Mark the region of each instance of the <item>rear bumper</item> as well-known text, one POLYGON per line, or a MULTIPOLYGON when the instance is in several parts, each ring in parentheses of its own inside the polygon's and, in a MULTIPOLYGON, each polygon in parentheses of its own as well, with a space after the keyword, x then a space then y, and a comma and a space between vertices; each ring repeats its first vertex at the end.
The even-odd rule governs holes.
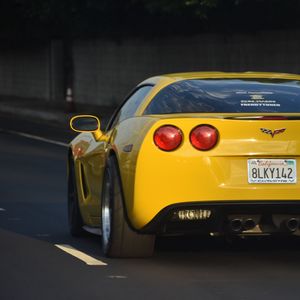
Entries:
POLYGON ((243 233, 243 230, 237 232, 233 232, 229 226, 230 221, 234 218, 246 218, 250 217, 255 219, 259 228, 266 233, 283 233, 292 234, 300 233, 300 228, 292 232, 281 226, 285 220, 292 218, 298 219, 300 224, 300 200, 286 201, 288 200, 276 201, 248 201, 208 202, 203 202, 181 203, 169 206, 160 211, 146 226, 139 230, 141 233, 170 234, 182 234, 215 233, 225 234, 227 233, 243 233), (198 210, 210 210, 211 214, 209 218, 204 220, 182 220, 174 219, 174 215, 181 210, 198 210))
MULTIPOLYGON (((125 199, 128 216, 133 228, 140 230, 155 218, 164 208, 174 204, 189 203, 196 206, 200 201, 202 206, 206 201, 227 203, 231 201, 239 202, 268 201, 299 201, 300 182, 288 184, 275 184, 249 183, 248 159, 267 159, 272 158, 296 160, 298 167, 300 163, 300 146, 299 139, 295 134, 299 128, 299 121, 288 121, 289 127, 288 134, 282 135, 282 139, 271 137, 261 132, 262 127, 274 126, 274 121, 242 121, 213 118, 204 118, 192 117, 190 118, 180 118, 162 119, 153 124, 146 135, 140 148, 137 157, 133 184, 125 199), (208 151, 199 151, 194 148, 189 141, 189 134, 198 124, 209 124, 219 129, 220 137, 218 144, 212 149, 208 151), (183 132, 183 141, 180 147, 174 151, 163 151, 156 147, 153 141, 153 136, 156 129, 165 124, 178 126, 183 132)), ((287 126, 286 121, 282 123, 275 122, 279 129, 287 126)), ((300 167, 297 171, 297 178, 300 178, 300 167)), ((124 187, 129 191, 125 182, 124 187)))

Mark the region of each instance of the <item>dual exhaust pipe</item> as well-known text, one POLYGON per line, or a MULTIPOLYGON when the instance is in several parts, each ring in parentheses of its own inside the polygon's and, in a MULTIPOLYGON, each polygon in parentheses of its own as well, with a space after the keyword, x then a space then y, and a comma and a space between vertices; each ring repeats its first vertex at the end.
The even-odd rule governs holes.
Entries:
MULTIPOLYGON (((238 233, 245 231, 250 230, 256 227, 260 220, 261 216, 257 215, 257 216, 253 215, 255 216, 237 217, 229 218, 229 228, 231 232, 238 233)), ((283 231, 293 233, 300 229, 300 216, 299 218, 294 216, 287 216, 273 215, 273 224, 281 231, 283 231)))
POLYGON ((257 225, 257 221, 255 219, 248 217, 250 218, 234 218, 229 220, 229 227, 232 232, 238 233, 244 231, 250 230, 254 228, 257 225))

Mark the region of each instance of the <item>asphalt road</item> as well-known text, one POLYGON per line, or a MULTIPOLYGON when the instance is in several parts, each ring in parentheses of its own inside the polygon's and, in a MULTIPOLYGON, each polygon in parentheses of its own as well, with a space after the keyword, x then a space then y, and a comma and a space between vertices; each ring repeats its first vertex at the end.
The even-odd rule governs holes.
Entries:
MULTIPOLYGON (((100 299, 202 299, 206 300, 229 299, 300 299, 300 245, 298 240, 290 239, 256 239, 227 242, 219 238, 204 238, 198 237, 158 239, 154 256, 149 259, 106 259, 101 252, 100 237, 88 234, 84 237, 75 239, 68 234, 66 214, 66 148, 30 138, 2 132, 0 138, 0 299, 100 299), (56 244, 69 245, 98 260, 108 265, 89 265, 56 247, 56 244)), ((66 143, 70 137, 67 133, 64 139, 60 129, 50 128, 41 125, 39 133, 55 139, 55 130, 66 143)), ((30 131, 32 125, 28 124, 26 128, 30 131)))

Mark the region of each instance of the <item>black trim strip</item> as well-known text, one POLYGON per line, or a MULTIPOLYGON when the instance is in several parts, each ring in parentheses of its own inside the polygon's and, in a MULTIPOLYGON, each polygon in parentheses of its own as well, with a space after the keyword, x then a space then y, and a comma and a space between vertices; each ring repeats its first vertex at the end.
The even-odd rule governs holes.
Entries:
POLYGON ((300 199, 298 200, 269 200, 253 201, 249 200, 241 201, 218 201, 214 202, 210 201, 198 202, 191 202, 179 203, 168 206, 163 209, 145 226, 139 230, 142 233, 154 233, 159 231, 162 226, 168 222, 173 212, 182 208, 186 209, 207 208, 211 208, 212 210, 229 211, 233 209, 242 211, 246 209, 251 211, 256 210, 260 210, 265 209, 268 211, 272 209, 280 209, 280 214, 283 210, 287 210, 291 209, 293 213, 295 208, 300 211, 300 199))

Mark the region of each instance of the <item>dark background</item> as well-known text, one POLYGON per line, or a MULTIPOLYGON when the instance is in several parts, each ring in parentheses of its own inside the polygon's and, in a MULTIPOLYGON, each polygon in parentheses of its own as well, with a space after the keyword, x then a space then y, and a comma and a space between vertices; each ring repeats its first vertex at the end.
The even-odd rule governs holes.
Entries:
POLYGON ((286 1, 274 0, 270 1, 264 0, 144 0, 118 0, 114 1, 104 0, 66 0, 62 1, 56 0, 13 0, 11 1, 4 1, 0 4, 1 28, 1 36, 11 40, 20 39, 40 39, 45 40, 53 38, 84 38, 88 37, 95 38, 101 37, 118 38, 133 36, 148 36, 186 34, 195 34, 207 32, 252 32, 257 30, 292 29, 299 28, 299 1, 293 0, 286 1))
POLYGON ((166 73, 193 71, 265 71, 299 73, 300 63, 299 59, 300 47, 299 35, 300 31, 300 2, 293 0, 286 1, 274 0, 122 0, 113 1, 106 0, 14 0, 0 2, 0 111, 9 112, 33 110, 67 112, 82 111, 96 112, 101 115, 108 115, 135 85, 148 77, 166 73), (71 103, 66 102, 67 94, 71 103))

